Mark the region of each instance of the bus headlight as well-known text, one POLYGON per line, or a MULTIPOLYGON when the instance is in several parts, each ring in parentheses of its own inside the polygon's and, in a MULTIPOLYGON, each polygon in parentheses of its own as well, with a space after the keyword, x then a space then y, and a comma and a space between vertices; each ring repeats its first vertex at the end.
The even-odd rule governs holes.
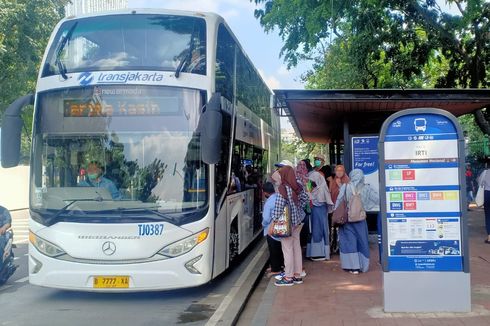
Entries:
POLYGON ((159 251, 159 254, 169 257, 176 257, 184 254, 188 252, 193 249, 193 248, 207 239, 209 231, 209 227, 203 230, 188 237, 173 243, 165 247, 159 251))
POLYGON ((45 255, 49 256, 50 257, 56 257, 61 255, 65 253, 64 251, 55 245, 41 238, 36 235, 31 231, 29 231, 29 240, 34 246, 38 250, 45 255))

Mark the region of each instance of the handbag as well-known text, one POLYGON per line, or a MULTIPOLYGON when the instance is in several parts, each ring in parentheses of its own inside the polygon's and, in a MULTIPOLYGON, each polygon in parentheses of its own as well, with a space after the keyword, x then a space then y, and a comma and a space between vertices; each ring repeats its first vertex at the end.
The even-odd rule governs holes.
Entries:
POLYGON ((272 237, 281 238, 290 237, 292 233, 292 224, 290 210, 289 205, 285 205, 282 215, 277 219, 272 221, 269 227, 268 234, 272 237))
POLYGON ((475 198, 475 202, 478 207, 480 207, 484 205, 484 188, 483 181, 485 178, 487 171, 486 169, 482 174, 480 178, 481 181, 477 191, 477 193, 475 198))
POLYGON ((332 218, 332 224, 333 226, 340 225, 344 225, 348 220, 348 213, 347 209, 346 196, 344 191, 344 195, 338 207, 333 211, 332 218))
POLYGON ((363 221, 365 220, 367 215, 362 203, 362 200, 360 194, 355 187, 351 185, 352 193, 352 197, 349 203, 348 208, 348 221, 351 222, 358 222, 363 221))

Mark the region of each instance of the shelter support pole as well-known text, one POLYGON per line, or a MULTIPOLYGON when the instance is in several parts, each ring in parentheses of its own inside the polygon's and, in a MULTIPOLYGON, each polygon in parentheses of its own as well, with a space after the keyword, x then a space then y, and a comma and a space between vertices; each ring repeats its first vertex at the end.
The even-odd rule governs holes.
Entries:
POLYGON ((350 161, 351 153, 349 124, 347 119, 344 119, 343 126, 343 138, 344 142, 343 159, 343 163, 347 172, 350 172, 352 168, 351 165, 351 159, 350 161))
POLYGON ((335 158, 336 164, 341 164, 341 158, 340 154, 341 150, 340 140, 339 139, 335 139, 335 158))
POLYGON ((332 165, 330 166, 335 165, 335 145, 332 140, 331 142, 327 144, 328 148, 329 156, 329 164, 332 165))

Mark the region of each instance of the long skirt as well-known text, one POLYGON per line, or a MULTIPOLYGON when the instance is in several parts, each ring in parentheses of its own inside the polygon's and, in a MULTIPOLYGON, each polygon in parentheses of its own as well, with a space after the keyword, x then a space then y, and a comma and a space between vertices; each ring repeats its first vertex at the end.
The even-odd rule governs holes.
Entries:
POLYGON ((346 270, 358 270, 362 272, 367 272, 369 268, 369 258, 370 256, 368 238, 368 228, 366 220, 358 222, 347 223, 339 228, 340 254, 341 267, 346 270))
POLYGON ((327 209, 327 205, 317 206, 313 205, 312 208, 310 223, 311 233, 311 239, 307 246, 306 253, 306 257, 331 259, 330 258, 329 229, 328 224, 327 209))

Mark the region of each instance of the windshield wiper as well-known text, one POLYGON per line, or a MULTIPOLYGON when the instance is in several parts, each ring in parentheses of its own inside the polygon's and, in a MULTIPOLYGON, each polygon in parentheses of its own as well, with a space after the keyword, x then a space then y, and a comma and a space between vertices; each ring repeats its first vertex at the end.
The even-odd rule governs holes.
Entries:
POLYGON ((59 217, 64 213, 65 213, 70 210, 68 208, 77 202, 97 202, 108 201, 107 199, 103 199, 99 194, 99 196, 95 198, 79 199, 75 199, 71 200, 69 199, 64 201, 70 201, 68 204, 63 207, 57 212, 52 216, 48 218, 44 221, 46 226, 50 226, 55 224, 61 220, 59 217))
MULTIPOLYGON (((156 207, 134 208, 119 208, 118 210, 121 214, 122 217, 124 213, 128 212, 132 212, 134 213, 139 212, 148 213, 152 214, 160 219, 162 219, 173 224, 177 223, 177 219, 172 216, 158 211, 159 206, 154 206, 156 207)), ((149 218, 149 216, 143 214, 142 218, 149 218)))
POLYGON ((61 60, 61 54, 68 41, 71 39, 71 36, 78 23, 79 22, 75 22, 71 28, 68 31, 66 35, 62 37, 55 51, 56 53, 55 63, 58 68, 59 71, 61 76, 66 80, 68 79, 66 66, 64 64, 61 60))
POLYGON ((179 78, 181 72, 184 66, 191 56, 191 50, 189 49, 186 54, 184 58, 180 61, 175 71, 175 77, 178 78, 179 78))

